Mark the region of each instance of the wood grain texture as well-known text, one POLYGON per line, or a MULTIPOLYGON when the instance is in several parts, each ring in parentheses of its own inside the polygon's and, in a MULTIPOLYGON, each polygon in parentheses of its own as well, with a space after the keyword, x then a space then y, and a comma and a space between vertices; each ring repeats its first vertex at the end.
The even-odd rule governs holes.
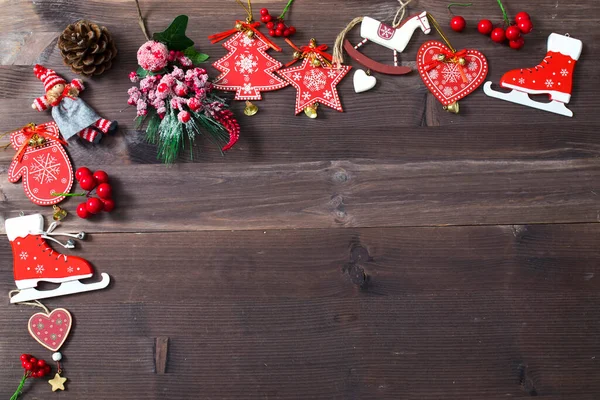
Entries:
MULTIPOLYGON (((116 211, 86 221, 70 216, 59 230, 91 232, 87 240, 65 254, 82 256, 113 278, 107 290, 48 300, 45 305, 70 309, 76 324, 63 350, 68 391, 52 395, 46 382, 29 382, 23 398, 102 399, 505 399, 594 400, 600 397, 600 280, 600 186, 598 92, 600 88, 598 10, 593 0, 505 2, 511 15, 523 9, 531 14, 536 28, 520 53, 498 45, 473 30, 480 17, 502 20, 495 0, 460 9, 470 27, 460 35, 446 30, 455 48, 475 48, 488 57, 491 81, 496 82, 509 69, 536 66, 546 53, 546 39, 551 32, 568 33, 585 43, 575 74, 571 119, 488 98, 480 89, 461 101, 461 115, 447 114, 414 73, 399 77, 377 74, 377 88, 357 96, 348 77, 338 86, 345 114, 323 109, 316 121, 293 115, 295 92, 292 87, 266 94, 256 117, 241 117, 242 135, 237 146, 224 157, 203 139, 172 168, 157 164, 156 151, 133 126, 134 110, 127 106, 128 73, 136 68, 135 53, 145 39, 137 24, 134 0, 0 0, 0 132, 50 120, 51 115, 30 110, 31 100, 42 93, 42 85, 32 73, 33 63, 42 63, 73 79, 56 48, 57 37, 66 25, 84 17, 109 27, 120 51, 111 71, 87 81, 81 97, 105 117, 119 121, 120 130, 97 146, 74 140, 67 146, 74 165, 107 170, 115 188, 116 211)), ((181 12, 191 16, 187 35, 214 61, 226 53, 221 44, 211 45, 206 36, 230 28, 244 13, 233 1, 140 0, 150 32, 161 31, 181 12)), ((304 44, 312 37, 328 45, 352 18, 366 15, 389 22, 395 12, 396 0, 300 1, 295 2, 288 20, 299 29, 294 42, 304 44)), ((0 373, 0 398, 9 398, 22 375, 18 355, 26 351, 48 360, 51 355, 28 336, 26 326, 33 309, 6 303, 0 309, 0 346, 5 364, 0 373)), ((20 185, 7 182, 7 171, 14 150, 0 151, 0 233, 4 233, 3 221, 20 213, 51 212, 29 203, 20 185)), ((14 289, 11 248, 7 240, 0 240, 0 293, 14 289)), ((446 2, 420 0, 411 5, 410 14, 427 10, 447 27, 446 2)), ((417 32, 400 58, 401 65, 414 68, 417 49, 424 41, 440 37, 417 32)), ((392 51, 368 44, 360 50, 377 61, 392 64, 392 51)), ((270 0, 252 3, 278 14, 286 1, 270 0)), ((268 54, 285 63, 291 59, 293 50, 279 41, 284 52, 268 54)), ((77 198, 60 204, 74 215, 77 198)), ((244 102, 233 102, 232 109, 241 116, 244 102)), ((348 37, 355 43, 359 36, 356 28, 348 37)))

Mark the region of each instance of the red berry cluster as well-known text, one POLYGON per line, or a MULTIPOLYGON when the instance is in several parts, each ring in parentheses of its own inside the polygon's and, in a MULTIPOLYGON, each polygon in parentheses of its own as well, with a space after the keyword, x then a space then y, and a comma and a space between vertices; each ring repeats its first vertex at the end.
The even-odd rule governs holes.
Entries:
POLYGON ((115 206, 114 200, 112 200, 112 187, 108 182, 109 178, 106 172, 99 170, 93 173, 87 167, 82 167, 77 170, 75 176, 81 187, 88 192, 87 194, 88 200, 77 207, 77 215, 81 218, 87 218, 102 211, 111 212, 115 206), (90 196, 90 192, 95 189, 98 198, 90 196))
POLYGON ((493 24, 490 20, 486 19, 481 20, 478 25, 478 30, 481 34, 490 35, 492 41, 499 43, 503 43, 508 39, 510 47, 517 50, 523 47, 525 43, 524 38, 521 36, 529 33, 534 29, 528 13, 524 12, 519 12, 515 17, 515 22, 511 24, 506 29, 499 27, 494 28, 493 24))
POLYGON ((266 25, 269 30, 269 35, 273 37, 288 37, 292 36, 296 33, 296 29, 293 25, 288 27, 285 23, 283 18, 275 18, 269 13, 268 9, 264 8, 260 10, 261 17, 261 21, 266 24, 266 25))
POLYGON ((41 378, 49 374, 52 368, 42 359, 37 359, 28 354, 21 354, 20 358, 22 365, 25 370, 25 375, 28 377, 37 378, 41 378))

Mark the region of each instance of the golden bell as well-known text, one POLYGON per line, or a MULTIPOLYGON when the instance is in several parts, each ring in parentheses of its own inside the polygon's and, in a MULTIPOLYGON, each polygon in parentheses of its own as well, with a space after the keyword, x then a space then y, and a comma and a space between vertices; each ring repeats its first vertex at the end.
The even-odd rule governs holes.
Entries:
POLYGON ((248 38, 253 38, 254 36, 254 31, 250 30, 247 30, 245 33, 248 38))
POLYGON ((302 57, 302 53, 299 51, 295 51, 293 54, 294 59, 301 59, 302 57))
POLYGON ((317 112, 318 104, 318 103, 313 104, 315 105, 311 105, 304 108, 304 112, 308 117, 312 119, 316 119, 318 116, 317 112))
POLYGON ((443 54, 438 54, 437 56, 437 60, 443 62, 446 60, 446 56, 443 54))
POLYGON ((53 218, 55 221, 59 221, 63 219, 67 216, 67 211, 61 208, 56 205, 53 205, 53 211, 54 209, 53 218))
POLYGON ((447 111, 455 114, 459 114, 460 109, 458 101, 453 103, 447 106, 444 106, 443 109, 447 111))
POLYGON ((315 57, 316 58, 313 58, 312 62, 311 62, 314 67, 320 67, 321 65, 321 63, 319 59, 315 57))
POLYGON ((38 136, 36 142, 37 146, 41 146, 45 144, 46 143, 46 139, 44 137, 38 136))
POLYGON ((464 57, 460 57, 458 61, 459 65, 463 66, 466 65, 466 59, 464 57))
POLYGON ((257 114, 258 110, 259 110, 258 107, 249 101, 246 101, 246 105, 244 109, 244 114, 248 116, 252 116, 256 114, 257 114))
POLYGON ((242 23, 238 22, 237 24, 236 22, 235 28, 236 30, 241 31, 243 27, 242 23))
POLYGON ((35 138, 30 138, 28 144, 29 142, 29 146, 34 147, 38 146, 37 145, 37 143, 35 138))
POLYGON ((316 39, 312 38, 311 37, 309 45, 311 48, 315 48, 317 45, 316 39))

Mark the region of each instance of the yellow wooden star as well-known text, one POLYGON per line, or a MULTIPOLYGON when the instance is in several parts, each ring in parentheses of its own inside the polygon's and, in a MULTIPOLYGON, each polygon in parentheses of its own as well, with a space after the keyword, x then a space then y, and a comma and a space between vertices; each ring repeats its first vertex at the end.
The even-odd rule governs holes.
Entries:
POLYGON ((57 372, 55 376, 53 379, 52 379, 47 382, 52 386, 52 390, 53 392, 59 390, 65 390, 64 385, 64 384, 67 380, 67 378, 61 377, 57 372))

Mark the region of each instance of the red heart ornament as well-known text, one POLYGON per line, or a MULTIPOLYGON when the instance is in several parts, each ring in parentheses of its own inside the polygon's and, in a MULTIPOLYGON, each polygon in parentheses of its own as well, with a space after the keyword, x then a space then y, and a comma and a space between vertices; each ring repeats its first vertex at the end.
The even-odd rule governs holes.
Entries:
POLYGON ((436 41, 428 41, 423 44, 418 51, 417 60, 417 65, 419 73, 426 86, 443 105, 447 106, 463 98, 475 90, 482 84, 488 73, 488 64, 486 58, 481 52, 474 50, 464 50, 466 63, 463 66, 456 62, 442 62, 437 60, 440 54, 446 55, 446 59, 451 59, 452 52, 447 46, 440 42, 436 41))
POLYGON ((47 314, 42 312, 32 315, 28 323, 29 334, 39 343, 46 348, 55 352, 59 350, 64 343, 72 327, 72 318, 70 314, 66 309, 58 308, 47 314))

